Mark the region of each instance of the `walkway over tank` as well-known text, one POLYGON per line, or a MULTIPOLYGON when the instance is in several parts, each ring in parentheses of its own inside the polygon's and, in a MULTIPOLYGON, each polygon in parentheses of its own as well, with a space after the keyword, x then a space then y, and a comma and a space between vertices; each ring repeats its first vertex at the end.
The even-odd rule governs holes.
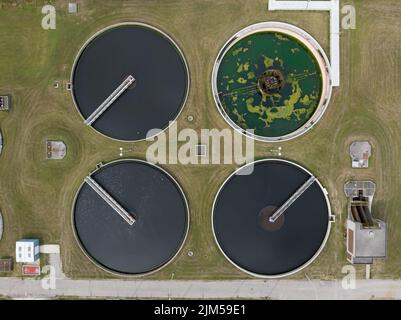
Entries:
POLYGON ((99 118, 113 103, 115 101, 128 89, 128 87, 132 85, 136 80, 132 75, 129 75, 106 99, 85 121, 85 124, 89 126, 99 118))
POLYGON ((134 224, 136 220, 119 204, 112 198, 110 194, 107 193, 92 177, 88 176, 85 178, 85 182, 116 212, 130 225, 134 224))
POLYGON ((316 181, 316 177, 312 176, 291 196, 278 210, 269 218, 270 223, 271 222, 275 222, 292 204, 316 181))

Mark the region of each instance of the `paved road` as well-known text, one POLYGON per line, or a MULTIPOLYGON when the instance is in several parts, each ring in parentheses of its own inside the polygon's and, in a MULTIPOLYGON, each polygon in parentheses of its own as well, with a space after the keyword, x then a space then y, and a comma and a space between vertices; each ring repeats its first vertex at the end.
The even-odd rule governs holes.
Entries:
POLYGON ((56 281, 56 289, 50 290, 43 290, 41 280, 23 280, 15 278, 0 278, 0 294, 15 298, 49 298, 62 295, 66 296, 132 298, 150 298, 154 297, 169 298, 190 298, 194 299, 209 298, 260 298, 285 299, 401 299, 401 281, 383 280, 359 280, 356 284, 356 289, 344 290, 339 281, 305 281, 271 280, 267 281, 259 280, 233 281, 155 281, 94 280, 78 280, 60 279, 56 281))

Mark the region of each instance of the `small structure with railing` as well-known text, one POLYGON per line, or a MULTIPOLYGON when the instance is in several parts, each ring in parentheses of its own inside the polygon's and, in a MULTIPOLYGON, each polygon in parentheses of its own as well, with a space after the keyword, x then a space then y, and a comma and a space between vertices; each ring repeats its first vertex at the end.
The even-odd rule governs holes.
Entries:
POLYGON ((349 200, 348 205, 347 234, 347 260, 353 264, 372 264, 375 258, 386 258, 387 234, 387 227, 385 222, 373 217, 372 212, 372 202, 376 187, 374 183, 370 181, 351 181, 345 184, 344 189, 345 193, 349 200))

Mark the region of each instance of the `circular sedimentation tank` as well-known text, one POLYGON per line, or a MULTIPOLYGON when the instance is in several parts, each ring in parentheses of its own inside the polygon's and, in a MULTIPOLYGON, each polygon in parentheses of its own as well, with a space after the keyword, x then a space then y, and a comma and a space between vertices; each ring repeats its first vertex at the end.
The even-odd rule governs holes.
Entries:
POLYGON ((217 243, 222 252, 228 260, 241 270, 254 276, 270 278, 280 277, 292 274, 307 266, 316 258, 323 248, 329 235, 331 210, 326 191, 319 182, 309 171, 294 163, 285 160, 267 159, 254 162, 241 168, 230 176, 221 187, 214 201, 212 217, 213 232, 217 243), (278 210, 285 203, 309 180, 309 185, 282 214, 273 221, 269 220, 278 210))
POLYGON ((114 139, 126 141, 144 140, 151 129, 164 129, 168 127, 170 121, 174 121, 181 111, 187 99, 189 84, 189 71, 183 54, 172 38, 160 30, 148 25, 140 23, 125 23, 111 26, 100 31, 90 38, 79 51, 72 70, 71 80, 73 100, 83 119, 88 119, 92 114, 119 86, 130 75, 136 81, 119 96, 105 112, 90 125, 102 134, 114 139))
POLYGON ((220 112, 228 123, 234 128, 251 137, 263 141, 272 142, 292 139, 308 131, 322 116, 329 102, 331 95, 330 65, 324 52, 316 40, 303 30, 290 24, 278 22, 263 22, 248 27, 240 31, 228 40, 219 53, 214 66, 212 80, 213 95, 220 112))
POLYGON ((131 226, 85 181, 81 186, 76 196, 73 207, 72 220, 74 233, 81 248, 91 261, 103 269, 118 275, 142 275, 157 271, 171 261, 179 252, 186 238, 189 222, 189 212, 187 203, 184 193, 172 176, 158 166, 139 160, 119 160, 100 167, 89 176, 99 185, 127 212, 136 220, 131 226))

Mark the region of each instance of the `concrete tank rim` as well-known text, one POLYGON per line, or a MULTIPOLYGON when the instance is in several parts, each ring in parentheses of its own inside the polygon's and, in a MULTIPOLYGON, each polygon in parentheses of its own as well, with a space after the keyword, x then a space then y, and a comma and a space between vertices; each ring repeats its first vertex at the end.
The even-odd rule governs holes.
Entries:
POLYGON ((175 118, 170 120, 166 127, 162 129, 158 132, 141 139, 129 140, 124 140, 111 137, 100 131, 90 125, 91 129, 105 138, 124 143, 132 143, 144 141, 155 138, 156 137, 170 128, 172 123, 176 122, 179 117, 182 113, 187 103, 190 91, 191 84, 190 71, 185 54, 174 38, 159 28, 151 24, 137 21, 123 21, 125 22, 120 22, 109 25, 100 29, 91 35, 82 45, 75 56, 71 70, 69 83, 71 84, 71 88, 70 92, 75 108, 79 115, 82 122, 86 120, 80 110, 74 94, 73 80, 75 72, 76 66, 84 50, 93 40, 104 32, 109 30, 123 26, 138 26, 158 32, 168 40, 172 44, 179 54, 184 64, 186 73, 187 74, 186 81, 187 83, 185 96, 175 118))
POLYGON ((213 99, 220 114, 226 122, 235 130, 245 136, 258 141, 272 143, 288 141, 299 137, 308 132, 320 121, 328 106, 331 99, 332 91, 331 66, 328 58, 325 52, 317 40, 306 31, 292 24, 278 21, 265 21, 249 25, 243 28, 237 32, 226 41, 219 51, 214 61, 212 72, 211 83, 213 99), (309 49, 318 63, 322 76, 322 86, 323 90, 318 106, 312 115, 304 125, 294 131, 282 136, 274 137, 268 137, 254 134, 247 131, 235 123, 228 115, 221 104, 218 96, 217 83, 217 76, 221 61, 224 56, 231 47, 240 40, 250 35, 264 31, 269 32, 280 32, 296 38, 300 42, 309 49))
POLYGON ((217 238, 215 230, 214 221, 215 209, 216 203, 221 192, 228 181, 240 171, 249 166, 252 166, 259 163, 268 162, 274 162, 274 161, 292 165, 312 176, 313 174, 306 168, 290 160, 279 158, 270 157, 268 158, 260 159, 244 165, 238 168, 231 173, 229 175, 223 182, 219 188, 214 199, 212 208, 211 221, 212 230, 214 239, 220 251, 227 260, 236 268, 244 273, 256 278, 267 279, 277 279, 287 277, 296 274, 307 267, 314 262, 321 253, 325 247, 329 238, 331 229, 331 225, 333 222, 331 218, 332 214, 330 202, 327 191, 317 177, 315 181, 319 186, 325 198, 326 204, 327 205, 328 219, 326 234, 319 248, 311 258, 307 262, 296 268, 290 271, 279 274, 272 275, 268 275, 252 272, 240 266, 230 259, 221 246, 217 238))
POLYGON ((170 259, 158 267, 147 272, 130 274, 131 273, 125 273, 110 269, 104 266, 92 257, 84 247, 78 236, 74 220, 76 203, 80 192, 85 181, 80 184, 75 194, 71 210, 71 216, 70 221, 75 241, 78 245, 81 251, 88 259, 91 263, 105 272, 119 277, 130 278, 140 278, 154 274, 166 267, 174 261, 181 252, 186 243, 190 227, 190 210, 186 194, 181 186, 175 178, 166 170, 160 166, 142 159, 134 158, 124 158, 122 159, 118 159, 102 164, 101 166, 90 172, 90 174, 96 173, 98 171, 107 166, 123 162, 133 162, 147 165, 161 171, 163 173, 174 183, 183 197, 186 211, 186 218, 187 222, 185 227, 186 231, 176 252, 170 259))

